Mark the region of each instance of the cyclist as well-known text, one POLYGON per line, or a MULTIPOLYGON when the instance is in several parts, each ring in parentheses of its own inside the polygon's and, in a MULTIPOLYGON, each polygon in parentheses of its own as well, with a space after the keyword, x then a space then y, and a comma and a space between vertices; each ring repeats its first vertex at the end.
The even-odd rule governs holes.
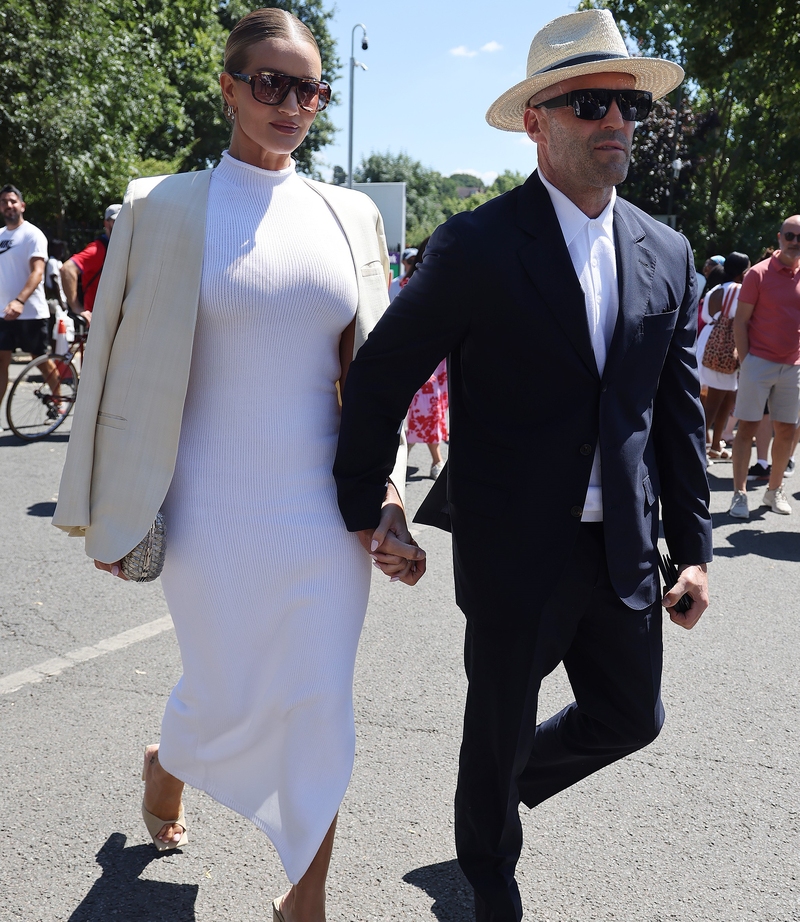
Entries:
POLYGON ((63 264, 60 270, 62 285, 70 310, 85 321, 88 326, 91 322, 91 314, 106 255, 109 240, 117 216, 122 206, 121 204, 113 204, 106 208, 104 216, 104 233, 94 240, 80 252, 74 255, 63 264))

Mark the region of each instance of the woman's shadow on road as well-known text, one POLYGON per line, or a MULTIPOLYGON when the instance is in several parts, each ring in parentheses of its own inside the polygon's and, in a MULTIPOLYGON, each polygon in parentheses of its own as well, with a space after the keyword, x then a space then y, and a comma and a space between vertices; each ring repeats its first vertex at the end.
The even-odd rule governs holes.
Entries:
POLYGON ((126 836, 120 833, 113 833, 95 857, 104 871, 85 898, 69 918, 68 922, 104 922, 111 917, 135 920, 139 922, 195 922, 195 904, 199 887, 193 884, 178 884, 160 881, 140 880, 139 876, 149 863, 161 857, 150 844, 125 848, 126 836))
POLYGON ((440 922, 472 922, 475 915, 473 891, 460 868, 456 859, 418 868, 404 875, 403 880, 425 891, 434 901, 431 911, 440 922))

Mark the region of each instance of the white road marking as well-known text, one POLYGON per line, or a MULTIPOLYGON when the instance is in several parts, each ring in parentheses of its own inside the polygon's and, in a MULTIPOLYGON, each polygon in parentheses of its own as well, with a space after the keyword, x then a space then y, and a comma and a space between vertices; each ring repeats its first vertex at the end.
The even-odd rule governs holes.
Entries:
POLYGON ((55 676, 80 663, 121 649, 159 634, 173 628, 171 616, 166 616, 105 639, 92 646, 83 647, 19 671, 0 678, 0 694, 10 693, 28 684, 40 682, 47 677, 55 676))

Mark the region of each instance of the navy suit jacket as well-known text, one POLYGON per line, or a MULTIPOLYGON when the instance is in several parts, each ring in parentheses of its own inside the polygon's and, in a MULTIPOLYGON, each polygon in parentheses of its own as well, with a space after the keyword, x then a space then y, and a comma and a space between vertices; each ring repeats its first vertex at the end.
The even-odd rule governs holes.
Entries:
POLYGON ((654 602, 658 594, 657 549, 660 500, 664 532, 672 559, 681 564, 710 561, 712 545, 705 463, 705 430, 695 355, 697 299, 692 253, 685 238, 618 197, 614 215, 620 310, 601 378, 591 346, 584 298, 547 191, 535 172, 524 185, 470 212, 454 216, 433 234, 418 270, 381 319, 349 368, 335 469, 340 509, 349 530, 375 527, 396 450, 397 433, 413 396, 444 356, 449 356, 450 444, 446 476, 433 487, 431 501, 446 491, 453 536, 457 601, 468 616, 526 606, 535 598, 542 602, 567 561, 578 530, 596 446, 601 456, 605 535, 609 572, 614 588, 629 608, 642 609, 654 602))

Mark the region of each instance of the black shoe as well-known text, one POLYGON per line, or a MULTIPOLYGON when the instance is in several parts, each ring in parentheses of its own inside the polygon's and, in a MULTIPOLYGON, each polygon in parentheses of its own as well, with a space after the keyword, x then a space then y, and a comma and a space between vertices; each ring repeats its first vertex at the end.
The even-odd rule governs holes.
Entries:
POLYGON ((771 472, 771 465, 769 465, 765 468, 758 462, 757 462, 749 468, 747 479, 748 481, 759 480, 769 480, 771 472))

